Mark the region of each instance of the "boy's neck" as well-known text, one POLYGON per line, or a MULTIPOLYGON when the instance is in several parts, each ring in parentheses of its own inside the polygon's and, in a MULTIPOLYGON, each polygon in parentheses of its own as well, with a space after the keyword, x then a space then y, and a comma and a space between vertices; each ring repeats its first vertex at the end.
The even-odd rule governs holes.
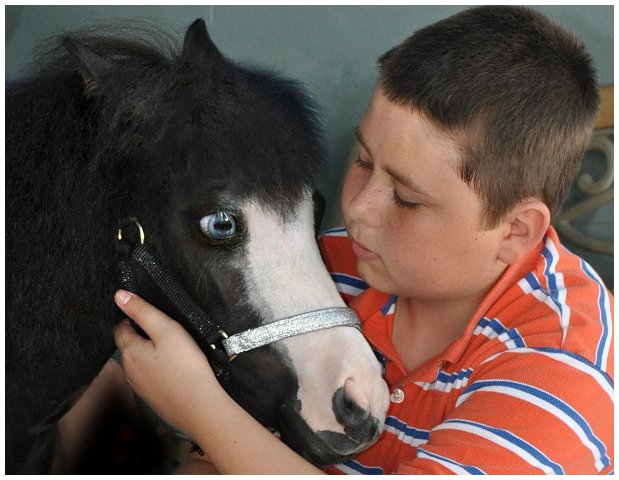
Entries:
POLYGON ((442 303, 430 303, 415 301, 409 298, 399 297, 396 306, 393 326, 392 341, 407 370, 411 371, 430 359, 441 353, 455 340, 463 333, 471 316, 475 311, 482 298, 466 302, 442 303))

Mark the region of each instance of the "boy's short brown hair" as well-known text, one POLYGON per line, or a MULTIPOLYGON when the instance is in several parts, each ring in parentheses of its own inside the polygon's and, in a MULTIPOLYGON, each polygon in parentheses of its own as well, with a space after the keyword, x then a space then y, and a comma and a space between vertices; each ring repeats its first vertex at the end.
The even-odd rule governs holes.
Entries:
POLYGON ((599 102, 596 76, 592 62, 582 43, 577 38, 536 11, 524 7, 488 6, 469 9, 420 30, 381 57, 379 84, 392 102, 409 106, 420 112, 459 141, 463 152, 458 174, 481 196, 484 206, 485 226, 492 228, 520 201, 532 197, 543 200, 553 215, 559 209, 579 168, 580 160, 589 141, 599 102))

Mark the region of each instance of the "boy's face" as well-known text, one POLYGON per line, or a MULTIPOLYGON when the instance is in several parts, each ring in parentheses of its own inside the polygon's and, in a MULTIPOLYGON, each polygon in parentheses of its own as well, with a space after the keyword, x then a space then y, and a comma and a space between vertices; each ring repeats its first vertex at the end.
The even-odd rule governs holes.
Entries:
POLYGON ((356 253, 359 273, 369 285, 381 291, 406 297, 435 302, 479 302, 500 276, 506 266, 498 258, 499 245, 508 228, 503 222, 490 231, 482 229, 481 218, 482 206, 480 198, 455 172, 461 149, 455 140, 431 124, 420 114, 390 102, 378 87, 357 132, 361 144, 359 159, 350 168, 343 187, 342 200, 343 216, 356 253))

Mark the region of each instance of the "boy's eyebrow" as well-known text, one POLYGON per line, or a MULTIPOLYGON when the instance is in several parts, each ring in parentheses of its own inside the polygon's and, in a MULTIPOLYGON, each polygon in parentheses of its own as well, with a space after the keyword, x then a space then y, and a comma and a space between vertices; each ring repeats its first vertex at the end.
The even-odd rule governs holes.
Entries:
MULTIPOLYGON (((405 187, 422 195, 432 198, 433 197, 417 184, 413 182, 408 178, 396 172, 392 169, 386 165, 385 171, 399 183, 405 187)), ((371 152, 368 147, 360 131, 359 126, 355 127, 355 136, 364 149, 371 155, 371 152)))

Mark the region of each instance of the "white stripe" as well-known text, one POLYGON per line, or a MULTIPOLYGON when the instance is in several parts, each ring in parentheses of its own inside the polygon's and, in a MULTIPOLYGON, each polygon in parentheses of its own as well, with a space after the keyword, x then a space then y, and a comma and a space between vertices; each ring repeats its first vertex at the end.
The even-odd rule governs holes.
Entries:
MULTIPOLYGON (((603 300, 604 306, 604 312, 607 322, 605 326, 607 330, 607 336, 606 341, 602 348, 602 353, 601 366, 602 370, 606 371, 612 338, 613 331, 612 316, 610 308, 610 299, 604 283, 595 270, 591 266, 587 264, 588 269, 584 273, 588 276, 594 278, 598 284, 598 287, 600 291, 600 295, 605 299, 603 300)), ((601 323, 603 316, 601 313, 599 317, 601 323)), ((584 260, 580 261, 584 263, 584 260)), ((599 306, 599 300, 598 302, 598 308, 599 306)))
POLYGON ((543 355, 577 370, 588 375, 597 382, 601 388, 608 396, 611 401, 613 401, 614 395, 614 391, 613 387, 602 373, 591 365, 584 361, 580 361, 565 353, 559 352, 551 352, 529 348, 517 348, 509 351, 500 352, 484 360, 481 365, 492 361, 501 355, 512 353, 535 354, 543 355))
POLYGON ((339 292, 341 293, 348 294, 353 296, 357 296, 366 290, 360 288, 349 285, 345 283, 335 282, 336 287, 339 292))
POLYGON ((508 349, 513 349, 517 348, 517 346, 515 342, 511 337, 510 339, 508 332, 505 332, 498 336, 499 340, 505 344, 508 349))
MULTIPOLYGON (((602 351, 603 352, 601 361, 601 365, 602 370, 606 371, 609 357, 610 349, 612 343, 613 331, 612 313, 610 307, 610 300, 608 294, 605 289, 602 294, 606 296, 604 303, 607 322, 606 326, 607 330, 607 338, 602 351)), ((600 288, 604 288, 602 284, 600 288)))
POLYGON ((596 447, 587 437, 582 428, 570 417, 561 410, 550 403, 526 392, 517 389, 504 386, 490 385, 461 395, 456 402, 456 407, 460 406, 471 394, 482 391, 488 391, 511 396, 527 402, 534 405, 543 410, 553 415, 560 420, 574 432, 580 440, 592 453, 594 457, 596 467, 598 471, 602 469, 603 465, 600 457, 600 453, 596 447))
POLYGON ((567 302, 567 290, 565 286, 563 273, 555 271, 559 258, 559 254, 556 247, 552 241, 549 238, 546 243, 546 246, 550 251, 552 257, 552 261, 548 269, 550 274, 556 279, 556 285, 558 292, 558 300, 562 307, 562 314, 560 317, 560 321, 563 333, 562 342, 565 342, 566 337, 569 326, 571 310, 567 302))
POLYGON ((411 435, 407 434, 401 430, 394 427, 394 426, 385 424, 384 431, 394 434, 398 439, 400 441, 406 444, 416 447, 425 444, 429 441, 427 439, 417 438, 411 435))
MULTIPOLYGON (((459 430, 479 436, 504 448, 512 452, 531 465, 542 470, 546 474, 555 474, 554 470, 548 466, 541 463, 525 450, 490 431, 472 425, 460 423, 450 420, 450 422, 441 424, 433 428, 433 431, 440 430, 459 430)), ((526 444, 527 442, 518 437, 522 441, 526 444)))
POLYGON ((342 472, 349 475, 362 475, 362 473, 342 463, 343 464, 338 464, 334 466, 336 468, 342 472))
POLYGON ((336 228, 325 231, 322 235, 322 236, 341 237, 347 237, 347 231, 345 228, 339 227, 341 228, 336 228))
POLYGON ((491 340, 497 337, 498 333, 489 325, 484 326, 483 329, 479 324, 475 329, 473 333, 473 335, 483 335, 487 337, 487 338, 491 340))
POLYGON ((497 318, 491 318, 484 317, 481 321, 485 320, 489 323, 483 327, 479 323, 474 330, 473 335, 483 335, 492 340, 498 337, 499 340, 505 344, 508 349, 518 348, 519 346, 514 339, 510 337, 510 333, 513 332, 517 334, 519 339, 525 344, 524 338, 516 328, 512 329, 509 329, 503 325, 501 321, 497 318), (492 324, 494 323, 503 328, 504 332, 499 333, 492 324))
POLYGON ((453 389, 459 389, 464 388, 468 384, 469 378, 465 377, 466 378, 460 378, 452 382, 448 381, 448 382, 437 380, 433 382, 415 382, 415 384, 422 388, 422 389, 426 391, 431 390, 439 391, 445 393, 449 393, 453 389))
MULTIPOLYGON (((545 304, 555 312, 559 318, 561 323, 561 311, 559 307, 556 303, 545 291, 537 289, 534 290, 525 277, 520 280, 518 284, 525 294, 530 294, 534 296, 540 302, 545 304)), ((541 282, 537 279, 540 284, 541 286, 541 282)))
POLYGON ((425 452, 417 450, 417 458, 424 458, 435 462, 443 466, 451 471, 456 474, 463 475, 470 475, 470 472, 459 466, 458 465, 445 460, 429 455, 425 452))
POLYGON ((506 330, 509 330, 501 323, 499 319, 495 318, 491 319, 484 317, 489 323, 483 327, 478 324, 475 329, 473 333, 475 335, 483 335, 492 340, 492 339, 496 338, 499 334, 493 327, 491 322, 494 321, 506 330))

